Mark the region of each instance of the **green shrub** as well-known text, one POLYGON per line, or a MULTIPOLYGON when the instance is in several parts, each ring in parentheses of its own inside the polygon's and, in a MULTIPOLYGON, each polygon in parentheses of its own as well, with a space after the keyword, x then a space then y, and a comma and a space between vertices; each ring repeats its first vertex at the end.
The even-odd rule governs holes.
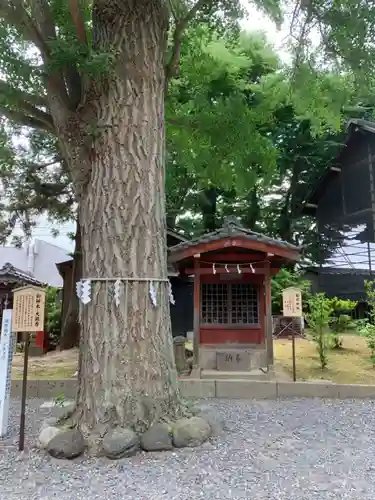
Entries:
POLYGON ((46 291, 46 311, 45 330, 48 334, 49 338, 49 346, 53 349, 57 347, 60 338, 61 330, 61 310, 62 306, 60 296, 60 289, 53 287, 48 287, 46 291))
POLYGON ((329 321, 329 326, 332 331, 331 336, 331 349, 341 349, 343 346, 343 338, 339 336, 339 334, 349 330, 355 329, 356 325, 349 313, 357 306, 357 302, 341 299, 336 297, 329 299, 332 312, 331 317, 329 321))
POLYGON ((375 367, 375 281, 365 281, 365 289, 367 301, 370 307, 368 314, 368 318, 360 321, 359 323, 358 330, 361 335, 366 338, 367 347, 369 348, 370 352, 370 358, 373 365, 375 367))
POLYGON ((333 311, 331 300, 326 297, 324 293, 320 293, 310 297, 308 302, 309 310, 307 317, 312 339, 315 342, 319 358, 322 371, 328 365, 328 351, 331 345, 331 338, 329 326, 330 317, 333 311))

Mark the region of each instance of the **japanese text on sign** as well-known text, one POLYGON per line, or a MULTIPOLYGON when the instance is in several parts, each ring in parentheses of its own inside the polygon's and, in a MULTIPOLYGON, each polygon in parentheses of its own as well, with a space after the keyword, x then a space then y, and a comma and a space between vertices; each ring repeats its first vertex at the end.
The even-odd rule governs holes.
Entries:
POLYGON ((6 435, 8 431, 8 423, 9 407, 11 384, 11 374, 13 354, 14 336, 11 331, 11 323, 12 311, 6 308, 3 312, 0 345, 0 438, 6 435))
POLYGON ((45 290, 32 286, 27 286, 14 290, 13 311, 13 317, 12 330, 15 332, 35 332, 44 330, 45 290))
POLYGON ((283 315, 286 317, 302 317, 302 294, 300 289, 296 288, 288 288, 283 291, 283 315))

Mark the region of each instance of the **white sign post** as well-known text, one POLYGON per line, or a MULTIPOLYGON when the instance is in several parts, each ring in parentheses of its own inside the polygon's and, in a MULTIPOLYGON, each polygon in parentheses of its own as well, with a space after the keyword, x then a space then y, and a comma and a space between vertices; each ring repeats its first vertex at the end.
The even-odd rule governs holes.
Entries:
POLYGON ((13 343, 14 337, 11 326, 12 324, 12 309, 4 309, 3 312, 0 345, 0 437, 6 436, 8 429, 9 403, 10 403, 11 377, 13 354, 13 343))

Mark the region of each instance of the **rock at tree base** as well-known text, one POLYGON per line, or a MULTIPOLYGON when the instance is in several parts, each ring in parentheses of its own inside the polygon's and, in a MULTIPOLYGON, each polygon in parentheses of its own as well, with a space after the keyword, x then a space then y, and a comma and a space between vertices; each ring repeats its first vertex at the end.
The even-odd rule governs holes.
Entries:
POLYGON ((149 428, 141 437, 141 447, 146 451, 164 451, 171 450, 173 447, 172 439, 170 429, 168 425, 163 423, 157 423, 149 428))
POLYGON ((38 442, 39 448, 43 449, 47 448, 48 445, 52 439, 62 432, 59 428, 52 426, 45 426, 44 428, 43 426, 39 436, 38 442))
POLYGON ((191 417, 193 418, 182 419, 176 422, 173 427, 173 442, 175 446, 179 448, 186 447, 192 447, 199 446, 209 438, 211 434, 211 427, 207 421, 200 417, 191 417))
POLYGON ((76 403, 73 401, 68 401, 70 402, 65 402, 63 406, 57 405, 53 406, 51 413, 51 416, 57 418, 57 419, 62 421, 68 419, 74 412, 76 407, 76 403))
POLYGON ((58 425, 59 419, 55 417, 48 417, 42 422, 41 430, 42 432, 45 428, 52 427, 57 427, 58 425))
POLYGON ((214 409, 207 405, 197 406, 197 407, 193 408, 193 413, 194 415, 202 418, 210 424, 211 430, 211 436, 216 437, 222 434, 222 433, 225 428, 225 423, 224 419, 220 417, 217 413, 215 413, 214 409))
POLYGON ((84 439, 80 431, 76 429, 71 430, 63 430, 58 434, 49 442, 47 446, 47 450, 52 457, 62 459, 71 459, 75 458, 79 456, 84 452, 85 448, 85 444, 84 439))
POLYGON ((105 455, 109 458, 113 460, 132 456, 136 454, 139 449, 139 439, 136 433, 130 429, 122 428, 116 428, 109 431, 105 436, 103 440, 103 450, 105 455))

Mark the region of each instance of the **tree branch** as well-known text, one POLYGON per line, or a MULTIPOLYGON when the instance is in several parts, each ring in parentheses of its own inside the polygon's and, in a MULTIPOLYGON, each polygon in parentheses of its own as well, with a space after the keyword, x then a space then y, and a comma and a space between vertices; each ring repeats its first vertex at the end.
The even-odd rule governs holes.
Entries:
POLYGON ((211 8, 214 0, 197 0, 193 7, 187 12, 185 16, 180 19, 175 18, 175 27, 173 35, 172 55, 167 65, 166 70, 166 74, 167 86, 169 80, 177 73, 179 65, 181 52, 181 46, 184 33, 189 23, 203 7, 208 6, 211 8))
MULTIPOLYGON (((83 46, 88 46, 88 42, 86 32, 81 4, 82 0, 69 0, 69 9, 73 24, 75 28, 77 39, 83 46)), ((70 98, 75 109, 81 101, 82 95, 82 85, 83 85, 81 76, 74 65, 67 70, 67 82, 70 98)))
MULTIPOLYGON (((47 41, 56 41, 57 37, 55 24, 51 12, 48 0, 31 0, 31 4, 32 12, 39 30, 43 39, 47 41)), ((62 71, 57 69, 48 73, 47 77, 48 87, 56 97, 56 93, 59 99, 66 107, 70 108, 70 103, 62 71)), ((45 62, 49 62, 50 58, 49 53, 45 59, 45 62)))
POLYGON ((82 44, 87 45, 88 41, 87 40, 86 32, 84 22, 82 11, 80 5, 80 0, 69 0, 69 8, 72 19, 76 32, 77 38, 82 44))
MULTIPOLYGON (((9 25, 19 30, 25 40, 32 43, 38 48, 40 52, 46 68, 51 59, 51 52, 47 42, 56 39, 56 32, 48 2, 47 0, 30 0, 31 8, 35 23, 28 13, 25 8, 22 0, 0 0, 0 16, 4 18, 5 22, 9 25)), ((53 93, 58 95, 59 99, 65 106, 69 106, 69 100, 61 71, 54 71, 48 74, 46 78, 50 89, 53 93)))
POLYGON ((11 110, 4 106, 0 104, 0 114, 1 114, 10 120, 22 126, 40 129, 49 133, 55 134, 56 133, 52 119, 48 114, 41 111, 39 116, 35 115, 29 115, 26 111, 11 110))
POLYGON ((13 26, 21 32, 25 39, 25 40, 35 44, 40 51, 44 60, 46 60, 49 56, 50 52, 48 47, 40 32, 39 31, 28 14, 23 5, 22 0, 0 0, 0 14, 9 25, 13 26))
POLYGON ((18 102, 23 103, 21 102, 26 102, 31 104, 35 106, 39 106, 43 107, 48 108, 48 103, 47 98, 40 95, 34 94, 29 93, 13 87, 5 81, 0 80, 0 95, 4 94, 14 98, 18 102))

